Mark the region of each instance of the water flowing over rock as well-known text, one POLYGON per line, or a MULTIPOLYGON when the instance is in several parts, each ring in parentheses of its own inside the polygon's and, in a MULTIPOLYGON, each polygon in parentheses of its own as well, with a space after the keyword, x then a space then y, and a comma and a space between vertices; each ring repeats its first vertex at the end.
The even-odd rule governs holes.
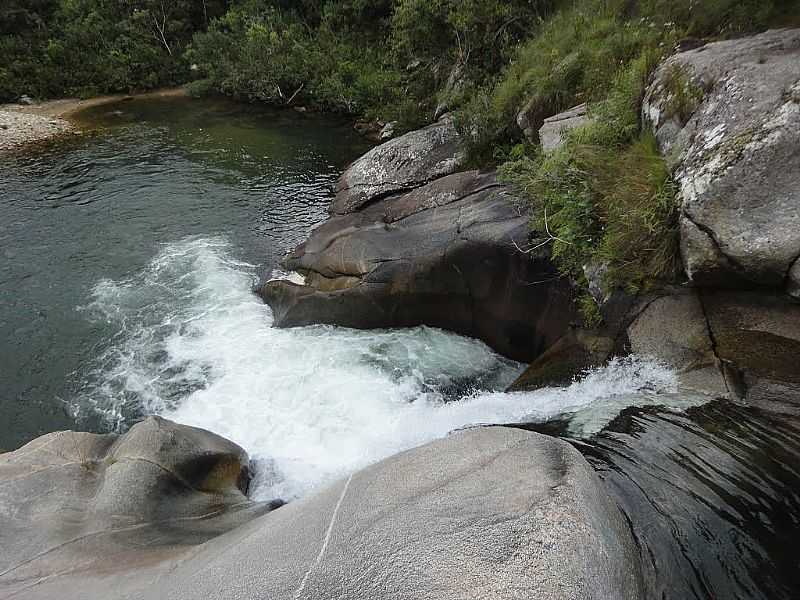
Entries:
POLYGON ((528 246, 529 218, 516 200, 492 173, 470 171, 443 177, 407 193, 379 200, 357 212, 333 216, 283 261, 285 268, 305 274, 305 286, 282 280, 268 282, 259 292, 272 308, 277 326, 299 326, 321 322, 359 328, 403 327, 423 324, 439 327, 481 339, 500 353, 522 360, 532 360, 564 333, 565 324, 573 318, 569 284, 558 276, 545 251, 540 254, 526 254, 520 249, 528 246))
MULTIPOLYGON (((7 569, 0 576, 0 591, 15 590, 18 598, 113 599, 275 598, 279 599, 380 598, 384 600, 518 598, 573 600, 639 600, 642 583, 637 550, 626 521, 586 460, 568 443, 517 428, 491 427, 460 431, 438 441, 385 460, 298 502, 294 502, 194 548, 167 549, 159 556, 143 556, 146 550, 131 543, 124 560, 95 563, 102 548, 85 547, 81 560, 64 570, 53 556, 38 554, 25 567, 28 579, 7 569)), ((43 490, 40 503, 81 480, 77 469, 54 490, 43 490)), ((3 550, 11 554, 23 543, 19 538, 29 529, 4 541, 3 550)), ((137 536, 130 529, 116 531, 120 544, 137 536)), ((24 448, 3 460, 12 463, 30 454, 24 448)), ((73 515, 62 511, 52 518, 67 525, 73 515)), ((31 443, 43 453, 48 437, 31 443)), ((16 504, 6 504, 7 510, 24 510, 19 497, 16 504)), ((191 526, 204 531, 203 521, 195 520, 191 526)), ((170 495, 155 495, 155 500, 170 501, 170 495)))
POLYGON ((616 343, 613 332, 603 331, 591 331, 583 329, 572 329, 558 340, 533 362, 529 366, 508 388, 508 392, 531 391, 547 386, 561 386, 569 384, 582 372, 605 363, 611 355, 616 343))
POLYGON ((730 401, 716 401, 678 412, 657 408, 625 410, 606 430, 580 446, 630 520, 640 554, 645 583, 642 599, 685 600, 731 599, 764 600, 794 600, 800 587, 800 571, 797 567, 796 539, 800 533, 800 425, 797 415, 786 414, 784 406, 777 413, 730 401))
POLYGON ((680 373, 681 387, 697 392, 706 393, 716 397, 728 397, 729 391, 719 360, 714 351, 714 345, 701 300, 695 292, 689 292, 660 297, 648 303, 627 330, 632 352, 642 356, 655 357, 680 373))
POLYGON ((771 31, 756 36, 710 44, 669 58, 658 70, 644 102, 643 114, 653 127, 679 187, 682 252, 685 269, 692 282, 699 285, 740 287, 744 284, 786 288, 796 293, 797 281, 791 271, 800 255, 800 80, 800 29, 771 31))

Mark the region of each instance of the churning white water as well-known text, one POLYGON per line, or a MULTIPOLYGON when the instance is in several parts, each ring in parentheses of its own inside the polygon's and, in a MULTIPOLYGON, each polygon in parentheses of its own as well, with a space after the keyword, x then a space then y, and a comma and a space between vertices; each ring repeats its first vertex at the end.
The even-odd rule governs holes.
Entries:
POLYGON ((324 326, 284 330, 271 328, 271 311, 251 291, 256 280, 254 267, 233 259, 231 249, 224 239, 194 238, 166 246, 144 271, 126 281, 102 281, 94 288, 92 303, 83 309, 90 317, 112 325, 115 331, 92 377, 74 403, 76 411, 98 411, 120 430, 142 414, 159 414, 176 421, 212 430, 241 444, 258 464, 255 497, 292 499, 317 486, 397 452, 447 434, 451 430, 471 424, 540 421, 573 412, 577 433, 598 430, 624 406, 647 403, 675 404, 675 376, 655 363, 636 359, 617 360, 568 387, 514 395, 501 392, 523 367, 497 355, 480 342, 428 327, 387 331, 360 331, 324 326))

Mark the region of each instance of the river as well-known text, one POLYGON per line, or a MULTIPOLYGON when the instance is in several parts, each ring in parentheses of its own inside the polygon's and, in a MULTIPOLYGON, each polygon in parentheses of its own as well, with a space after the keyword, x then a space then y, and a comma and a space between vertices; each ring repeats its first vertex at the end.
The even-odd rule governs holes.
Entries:
MULTIPOLYGON (((760 442, 753 432, 706 426, 709 419, 693 407, 707 400, 678 393, 675 373, 641 358, 619 359, 567 387, 520 394, 502 392, 524 366, 497 355, 480 342, 431 328, 367 332, 324 326, 284 330, 272 328, 270 310, 251 291, 265 277, 282 276, 277 261, 325 218, 334 182, 347 163, 369 148, 344 122, 212 100, 172 99, 134 100, 90 110, 80 117, 96 131, 23 156, 0 158, 0 448, 12 449, 43 433, 64 428, 121 432, 147 413, 214 430, 242 445, 255 461, 254 497, 291 500, 372 462, 474 423, 524 424, 566 436, 590 458, 630 518, 646 563, 649 589, 654 598, 788 598, 798 561, 783 554, 774 541, 798 533, 797 438, 795 424, 788 422, 782 463, 758 463, 757 478, 747 461, 773 449, 749 450, 760 442), (710 443, 720 470, 691 482, 684 471, 692 472, 710 443), (617 414, 627 406, 664 406, 681 412, 636 413, 621 426, 617 414), (663 436, 681 430, 680 449, 700 444, 701 449, 685 460, 663 436), (731 517, 731 510, 750 510, 762 505, 764 514, 731 517), (685 483, 676 496, 674 477, 685 483), (751 554, 734 560, 742 546, 751 554)), ((767 428, 773 417, 754 412, 723 414, 724 424, 733 418, 767 428)))

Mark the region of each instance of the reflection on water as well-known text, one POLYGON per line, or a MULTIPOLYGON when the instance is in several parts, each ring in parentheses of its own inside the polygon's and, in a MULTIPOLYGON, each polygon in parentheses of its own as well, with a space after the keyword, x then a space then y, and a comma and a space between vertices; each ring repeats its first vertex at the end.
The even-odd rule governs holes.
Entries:
POLYGON ((644 563, 649 599, 679 600, 698 599, 785 600, 800 598, 800 420, 794 415, 773 413, 720 401, 679 413, 660 410, 629 409, 589 443, 577 445, 593 463, 630 520, 644 563))

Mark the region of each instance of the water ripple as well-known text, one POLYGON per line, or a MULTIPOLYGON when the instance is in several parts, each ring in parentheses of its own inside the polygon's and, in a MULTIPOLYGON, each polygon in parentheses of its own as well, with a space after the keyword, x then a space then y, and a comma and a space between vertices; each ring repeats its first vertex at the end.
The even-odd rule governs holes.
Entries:
POLYGON ((750 600, 776 600, 796 598, 800 585, 800 564, 795 541, 800 538, 800 422, 796 416, 779 414, 719 401, 678 414, 663 410, 649 411, 630 409, 617 419, 608 430, 580 448, 588 455, 631 520, 646 570, 647 598, 676 600, 716 598, 750 600))

